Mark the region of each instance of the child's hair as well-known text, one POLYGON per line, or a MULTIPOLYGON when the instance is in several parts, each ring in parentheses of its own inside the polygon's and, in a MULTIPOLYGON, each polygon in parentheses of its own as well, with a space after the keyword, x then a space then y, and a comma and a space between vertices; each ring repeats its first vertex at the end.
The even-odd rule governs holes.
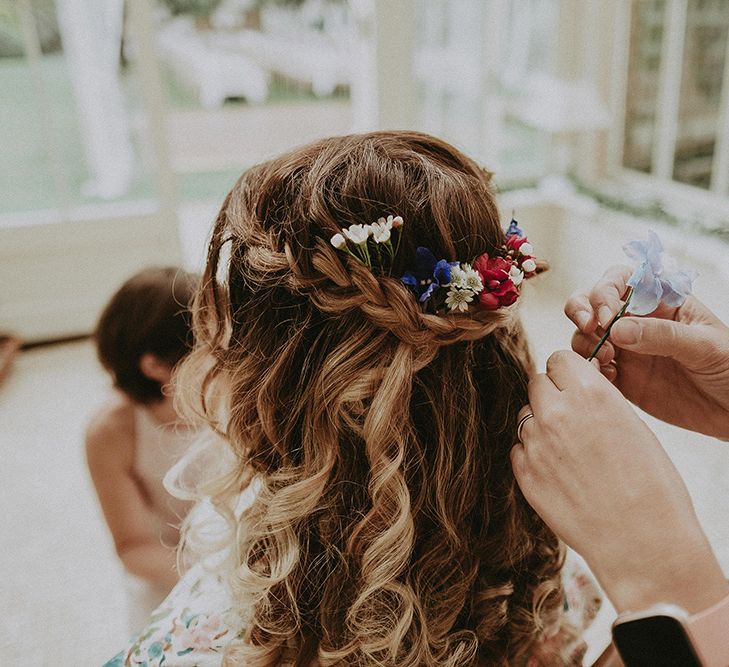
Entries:
POLYGON ((521 664, 562 623, 561 544, 521 496, 510 466, 518 409, 528 402, 527 387, 533 364, 514 308, 444 316, 426 313, 397 277, 411 268, 417 246, 428 246, 438 258, 466 261, 505 243, 488 173, 447 143, 423 134, 383 132, 326 139, 248 170, 227 196, 214 226, 206 268, 193 312, 197 348, 182 365, 178 382, 213 426, 221 428, 236 457, 236 470, 214 483, 214 500, 234 525, 229 582, 246 631, 228 648, 225 664, 254 667, 279 665, 484 666, 521 664), (391 213, 406 220, 391 277, 378 276, 328 243, 331 236, 351 224, 368 223, 391 213), (251 484, 256 493, 254 503, 237 518, 233 509, 241 490, 251 484))
POLYGON ((140 359, 146 353, 153 353, 160 361, 175 365, 189 352, 192 342, 190 305, 197 285, 197 277, 176 267, 155 267, 142 270, 127 280, 112 297, 101 314, 94 335, 99 361, 113 377, 115 386, 133 400, 142 404, 151 404, 163 398, 161 383, 147 376, 140 370, 140 359))

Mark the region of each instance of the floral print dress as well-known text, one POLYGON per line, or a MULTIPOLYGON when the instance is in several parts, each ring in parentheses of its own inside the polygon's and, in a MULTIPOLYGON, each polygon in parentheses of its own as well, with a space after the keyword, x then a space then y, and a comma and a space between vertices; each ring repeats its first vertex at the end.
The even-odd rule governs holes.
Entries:
MULTIPOLYGON (((151 616, 147 626, 130 646, 106 663, 103 667, 221 667, 225 647, 241 633, 239 616, 234 610, 221 578, 209 572, 201 563, 186 573, 170 594, 151 616)), ((565 590, 565 619, 579 632, 585 630, 596 616, 601 604, 601 596, 594 580, 574 554, 569 553, 562 573, 565 590)), ((561 652, 564 664, 570 667, 580 667, 587 647, 582 640, 565 641, 560 634, 546 641, 561 652)), ((526 667, 539 667, 539 663, 533 659, 527 662, 526 667)))

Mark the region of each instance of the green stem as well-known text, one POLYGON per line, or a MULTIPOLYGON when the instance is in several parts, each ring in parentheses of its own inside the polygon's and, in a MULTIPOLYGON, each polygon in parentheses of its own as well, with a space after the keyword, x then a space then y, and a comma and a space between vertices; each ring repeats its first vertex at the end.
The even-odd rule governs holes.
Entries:
POLYGON ((373 269, 372 265, 370 255, 368 248, 368 243, 369 239, 366 239, 359 247, 361 248, 366 259, 365 262, 369 269, 373 269))
POLYGON ((612 328, 619 318, 623 316, 630 302, 633 292, 632 287, 629 287, 624 304, 611 320, 604 333, 588 358, 588 361, 592 361, 608 338, 612 328))
POLYGON ((358 261, 362 263, 362 258, 352 252, 349 247, 345 245, 344 249, 346 253, 358 261))
POLYGON ((368 263, 362 250, 362 247, 358 244, 353 244, 353 250, 347 247, 347 251, 354 257, 363 264, 368 265, 368 263))
POLYGON ((389 240, 384 244, 387 251, 389 261, 388 272, 388 276, 391 275, 392 265, 394 262, 394 250, 392 244, 390 240, 389 240))
POLYGON ((402 231, 403 227, 401 225, 400 227, 392 231, 397 231, 398 233, 398 237, 396 245, 393 254, 393 262, 394 264, 394 259, 397 254, 399 250, 402 235, 402 231))

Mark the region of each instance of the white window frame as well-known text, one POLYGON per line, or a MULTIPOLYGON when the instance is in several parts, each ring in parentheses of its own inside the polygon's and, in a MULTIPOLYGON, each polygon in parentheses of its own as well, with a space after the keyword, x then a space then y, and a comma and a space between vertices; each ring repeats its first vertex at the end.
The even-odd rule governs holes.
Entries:
POLYGON ((153 169, 156 191, 155 198, 136 201, 73 206, 55 133, 53 111, 45 101, 48 97, 42 69, 41 54, 29 0, 21 0, 16 7, 20 13, 27 57, 41 114, 41 120, 56 192, 56 208, 0 215, 0 333, 16 335, 27 343, 68 338, 88 334, 92 329, 104 302, 123 280, 136 270, 151 264, 181 264, 181 255, 176 210, 175 180, 170 165, 163 94, 154 49, 154 29, 151 5, 145 0, 128 0, 130 26, 135 35, 139 60, 145 64, 137 68, 144 110, 149 124, 152 141, 153 169))
POLYGON ((656 138, 653 143, 652 172, 646 173, 623 165, 631 18, 634 0, 619 0, 619 7, 616 13, 614 51, 612 56, 611 107, 613 120, 608 141, 608 158, 607 175, 630 188, 633 194, 638 192, 661 201, 666 207, 686 211, 693 210, 697 217, 705 214, 715 218, 726 219, 729 215, 729 93, 729 38, 728 36, 715 148, 712 163, 711 188, 707 190, 673 180, 673 175, 681 81, 682 76, 688 0, 667 0, 664 38, 662 42, 656 115, 656 138))

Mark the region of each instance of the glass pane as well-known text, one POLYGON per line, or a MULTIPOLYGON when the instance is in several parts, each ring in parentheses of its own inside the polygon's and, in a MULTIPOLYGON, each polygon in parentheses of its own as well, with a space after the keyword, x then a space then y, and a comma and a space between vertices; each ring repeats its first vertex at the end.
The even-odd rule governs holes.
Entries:
POLYGON ((623 164, 627 167, 646 172, 651 171, 653 145, 655 140, 655 122, 660 62, 666 12, 666 0, 634 0, 632 6, 629 60, 626 99, 626 109, 623 164))
POLYGON ((712 164, 715 147, 729 25, 729 0, 689 0, 688 4, 676 148, 675 153, 673 178, 678 181, 708 189, 710 185, 712 164))
POLYGON ((295 146, 317 138, 351 131, 353 121, 350 87, 357 70, 359 27, 350 3, 339 0, 308 2, 301 0, 258 0, 254 2, 218 2, 214 0, 165 0, 159 3, 155 36, 168 114, 171 161, 182 200, 221 200, 244 168, 295 146))
POLYGON ((458 146, 496 172, 496 181, 537 180, 546 170, 548 144, 545 135, 512 112, 523 107, 522 95, 532 84, 535 73, 550 71, 555 50, 558 4, 543 0, 512 0, 502 5, 504 12, 498 13, 496 3, 479 0, 420 0, 417 4, 417 40, 415 58, 415 73, 418 81, 419 109, 418 127, 442 137, 458 146), (488 48, 487 40, 496 32, 502 35, 498 52, 488 48), (497 26, 493 25, 496 16, 502 22, 497 26))
MULTIPOLYGON (((57 188, 49 162, 48 148, 43 125, 43 108, 38 103, 38 87, 25 52, 25 43, 20 3, 3 0, 0 4, 0 88, 3 92, 0 107, 0 144, 3 148, 3 158, 0 162, 0 215, 36 208, 54 208, 58 202, 57 188)), ((56 102, 62 111, 53 121, 63 139, 63 149, 78 144, 78 129, 75 122, 71 96, 61 50, 60 37, 53 4, 37 2, 32 13, 33 24, 37 23, 37 39, 41 52, 41 60, 34 74, 41 74, 47 83, 46 97, 56 102)))
POLYGON ((75 218, 78 206, 155 200, 156 195, 154 174, 156 166, 148 141, 147 120, 141 98, 137 93, 135 61, 126 51, 127 42, 123 3, 83 3, 76 0, 35 0, 28 2, 0 1, 0 89, 6 91, 0 111, 0 143, 3 147, 4 158, 0 167, 0 214, 14 214, 45 209, 61 211, 65 217, 75 218))

